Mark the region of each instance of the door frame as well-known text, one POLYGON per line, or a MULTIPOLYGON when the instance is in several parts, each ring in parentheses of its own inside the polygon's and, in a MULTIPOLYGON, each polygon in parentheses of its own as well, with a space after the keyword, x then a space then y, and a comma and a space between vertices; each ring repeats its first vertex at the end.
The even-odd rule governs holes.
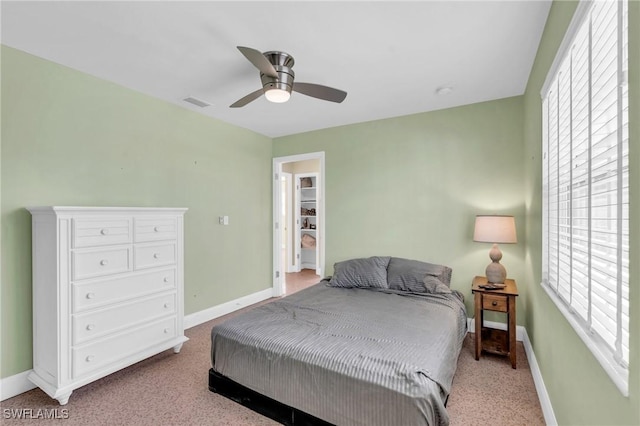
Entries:
POLYGON ((273 170, 272 191, 273 197, 272 201, 273 221, 272 233, 273 239, 272 247, 273 259, 272 269, 273 285, 273 296, 278 297, 285 294, 285 271, 280 271, 280 265, 282 265, 282 245, 280 227, 282 226, 280 223, 281 218, 280 211, 281 202, 280 179, 283 164, 288 163, 309 160, 319 160, 320 166, 320 171, 318 179, 320 190, 317 207, 318 211, 318 224, 319 230, 316 243, 318 249, 319 259, 318 269, 321 277, 325 269, 325 201, 325 152, 317 152, 286 156, 273 158, 273 170))
POLYGON ((286 202, 286 207, 287 215, 286 219, 281 217, 282 221, 286 220, 286 223, 281 225, 286 227, 288 231, 286 235, 289 241, 284 244, 286 251, 286 255, 287 257, 284 263, 285 273, 297 272, 293 254, 293 248, 292 246, 295 232, 294 223, 295 220, 293 206, 293 174, 286 172, 280 172, 281 180, 285 182, 286 202))

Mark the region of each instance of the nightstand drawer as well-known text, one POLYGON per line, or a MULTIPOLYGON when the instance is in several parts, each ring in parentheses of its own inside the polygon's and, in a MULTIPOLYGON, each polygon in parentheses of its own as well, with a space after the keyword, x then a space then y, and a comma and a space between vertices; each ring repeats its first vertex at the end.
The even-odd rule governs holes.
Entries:
POLYGON ((508 312, 508 304, 507 297, 503 296, 484 294, 482 297, 482 308, 485 310, 504 312, 508 312))

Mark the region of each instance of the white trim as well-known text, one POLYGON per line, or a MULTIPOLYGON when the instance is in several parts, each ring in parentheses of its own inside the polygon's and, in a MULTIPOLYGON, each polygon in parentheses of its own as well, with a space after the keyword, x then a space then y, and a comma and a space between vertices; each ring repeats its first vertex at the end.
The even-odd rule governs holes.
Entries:
POLYGON ((608 351, 604 345, 600 346, 596 340, 586 332, 584 328, 567 308, 560 298, 550 289, 548 285, 541 283, 540 285, 545 291, 552 301, 567 320, 576 333, 594 356, 599 363, 614 383, 624 397, 629 397, 628 380, 626 376, 626 370, 622 369, 619 365, 612 363, 612 357, 608 355, 608 351))
MULTIPOLYGON (((538 363, 526 330, 523 326, 516 326, 516 340, 522 342, 524 347, 531 373, 533 378, 537 393, 541 406, 546 425, 551 426, 557 426, 557 423, 549 395, 546 389, 538 363)), ((507 324, 498 322, 484 321, 485 326, 502 330, 507 330, 507 324)), ((468 333, 472 333, 475 329, 475 318, 467 318, 468 328, 468 333)))
POLYGON ((30 369, 12 376, 0 379, 0 402, 36 388, 36 385, 31 382, 28 378, 28 375, 34 371, 30 369))
POLYGON ((273 288, 267 288, 267 289, 241 297, 237 299, 214 306, 185 316, 183 321, 185 329, 191 328, 198 325, 227 314, 251 305, 273 297, 273 288))
MULTIPOLYGON (((485 320, 484 325, 491 328, 502 330, 507 330, 507 324, 505 323, 489 321, 485 320)), ((523 341, 523 335, 527 333, 522 326, 516 326, 516 341, 523 341)), ((473 333, 475 329, 475 318, 468 318, 468 333, 473 333)))
MULTIPOLYGON (((295 272, 295 263, 293 251, 293 240, 292 233, 295 229, 294 223, 295 220, 293 212, 293 174, 288 172, 280 172, 281 181, 284 176, 286 191, 287 195, 286 199, 287 223, 280 223, 280 231, 282 234, 282 226, 289 230, 286 234, 288 241, 284 244, 287 256, 286 260, 282 263, 285 269, 284 273, 291 273, 295 272)), ((279 215, 282 221, 282 214, 279 215)), ((281 241, 281 246, 283 245, 281 241)))
POLYGON ((584 21, 593 2, 592 0, 581 0, 577 7, 572 19, 557 52, 553 62, 549 69, 544 83, 540 92, 541 98, 545 98, 547 94, 549 87, 554 79, 561 64, 564 59, 566 53, 573 43, 575 35, 584 21))
MULTIPOLYGON (((270 298, 272 297, 273 291, 272 287, 266 289, 201 311, 184 316, 183 320, 184 328, 187 329, 243 308, 270 298)), ((38 387, 27 378, 34 371, 31 369, 12 376, 0 379, 0 402, 38 387)))
POLYGON ((557 426, 558 424, 553 409, 549 395, 546 389, 540 369, 532 346, 525 328, 522 328, 523 336, 523 344, 534 382, 545 420, 545 424, 548 426, 557 426))
POLYGON ((319 261, 316 270, 321 277, 325 272, 325 230, 326 232, 325 220, 325 151, 309 153, 301 154, 273 158, 272 193, 272 212, 273 216, 272 237, 273 259, 272 263, 273 291, 273 296, 278 297, 285 294, 285 275, 283 270, 276 278, 276 273, 279 269, 281 264, 280 235, 276 226, 280 216, 279 212, 280 198, 281 194, 279 189, 279 185, 274 184, 276 174, 278 177, 282 170, 282 165, 286 163, 310 160, 319 160, 320 164, 320 170, 318 179, 320 191, 319 198, 319 202, 317 206, 318 214, 318 224, 319 230, 317 237, 317 242, 319 253, 319 261))
MULTIPOLYGON (((516 326, 516 337, 518 341, 522 341, 530 368, 545 420, 547 426, 557 426, 557 422, 550 399, 543 380, 532 346, 525 328, 521 326, 516 326)), ((188 315, 184 317, 184 329, 190 328, 247 306, 271 298, 272 289, 267 289, 202 311, 188 315)), ((33 389, 37 387, 26 377, 34 370, 29 370, 0 380, 0 402, 33 389)), ((484 321, 487 326, 506 330, 506 324, 488 321, 484 321)), ((474 319, 468 318, 468 331, 474 330, 474 319)))

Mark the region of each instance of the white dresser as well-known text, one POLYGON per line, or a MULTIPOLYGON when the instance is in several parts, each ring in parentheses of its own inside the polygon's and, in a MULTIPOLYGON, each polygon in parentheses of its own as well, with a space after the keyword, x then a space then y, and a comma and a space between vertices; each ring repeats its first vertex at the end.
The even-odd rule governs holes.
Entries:
POLYGON ((178 353, 186 339, 183 326, 183 216, 187 209, 179 208, 54 207, 28 207, 32 215, 33 299, 33 371, 28 378, 62 405, 66 404, 73 390, 132 364, 170 348, 178 353))

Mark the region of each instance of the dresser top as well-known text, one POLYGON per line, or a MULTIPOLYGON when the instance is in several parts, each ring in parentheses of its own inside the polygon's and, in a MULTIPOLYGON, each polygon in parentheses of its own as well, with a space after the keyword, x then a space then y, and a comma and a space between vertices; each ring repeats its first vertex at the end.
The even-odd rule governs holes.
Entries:
POLYGON ((75 206, 34 206, 25 208, 32 214, 76 214, 80 213, 85 214, 92 214, 119 213, 126 214, 143 213, 147 214, 158 213, 165 213, 184 214, 189 208, 175 207, 97 207, 75 206))

